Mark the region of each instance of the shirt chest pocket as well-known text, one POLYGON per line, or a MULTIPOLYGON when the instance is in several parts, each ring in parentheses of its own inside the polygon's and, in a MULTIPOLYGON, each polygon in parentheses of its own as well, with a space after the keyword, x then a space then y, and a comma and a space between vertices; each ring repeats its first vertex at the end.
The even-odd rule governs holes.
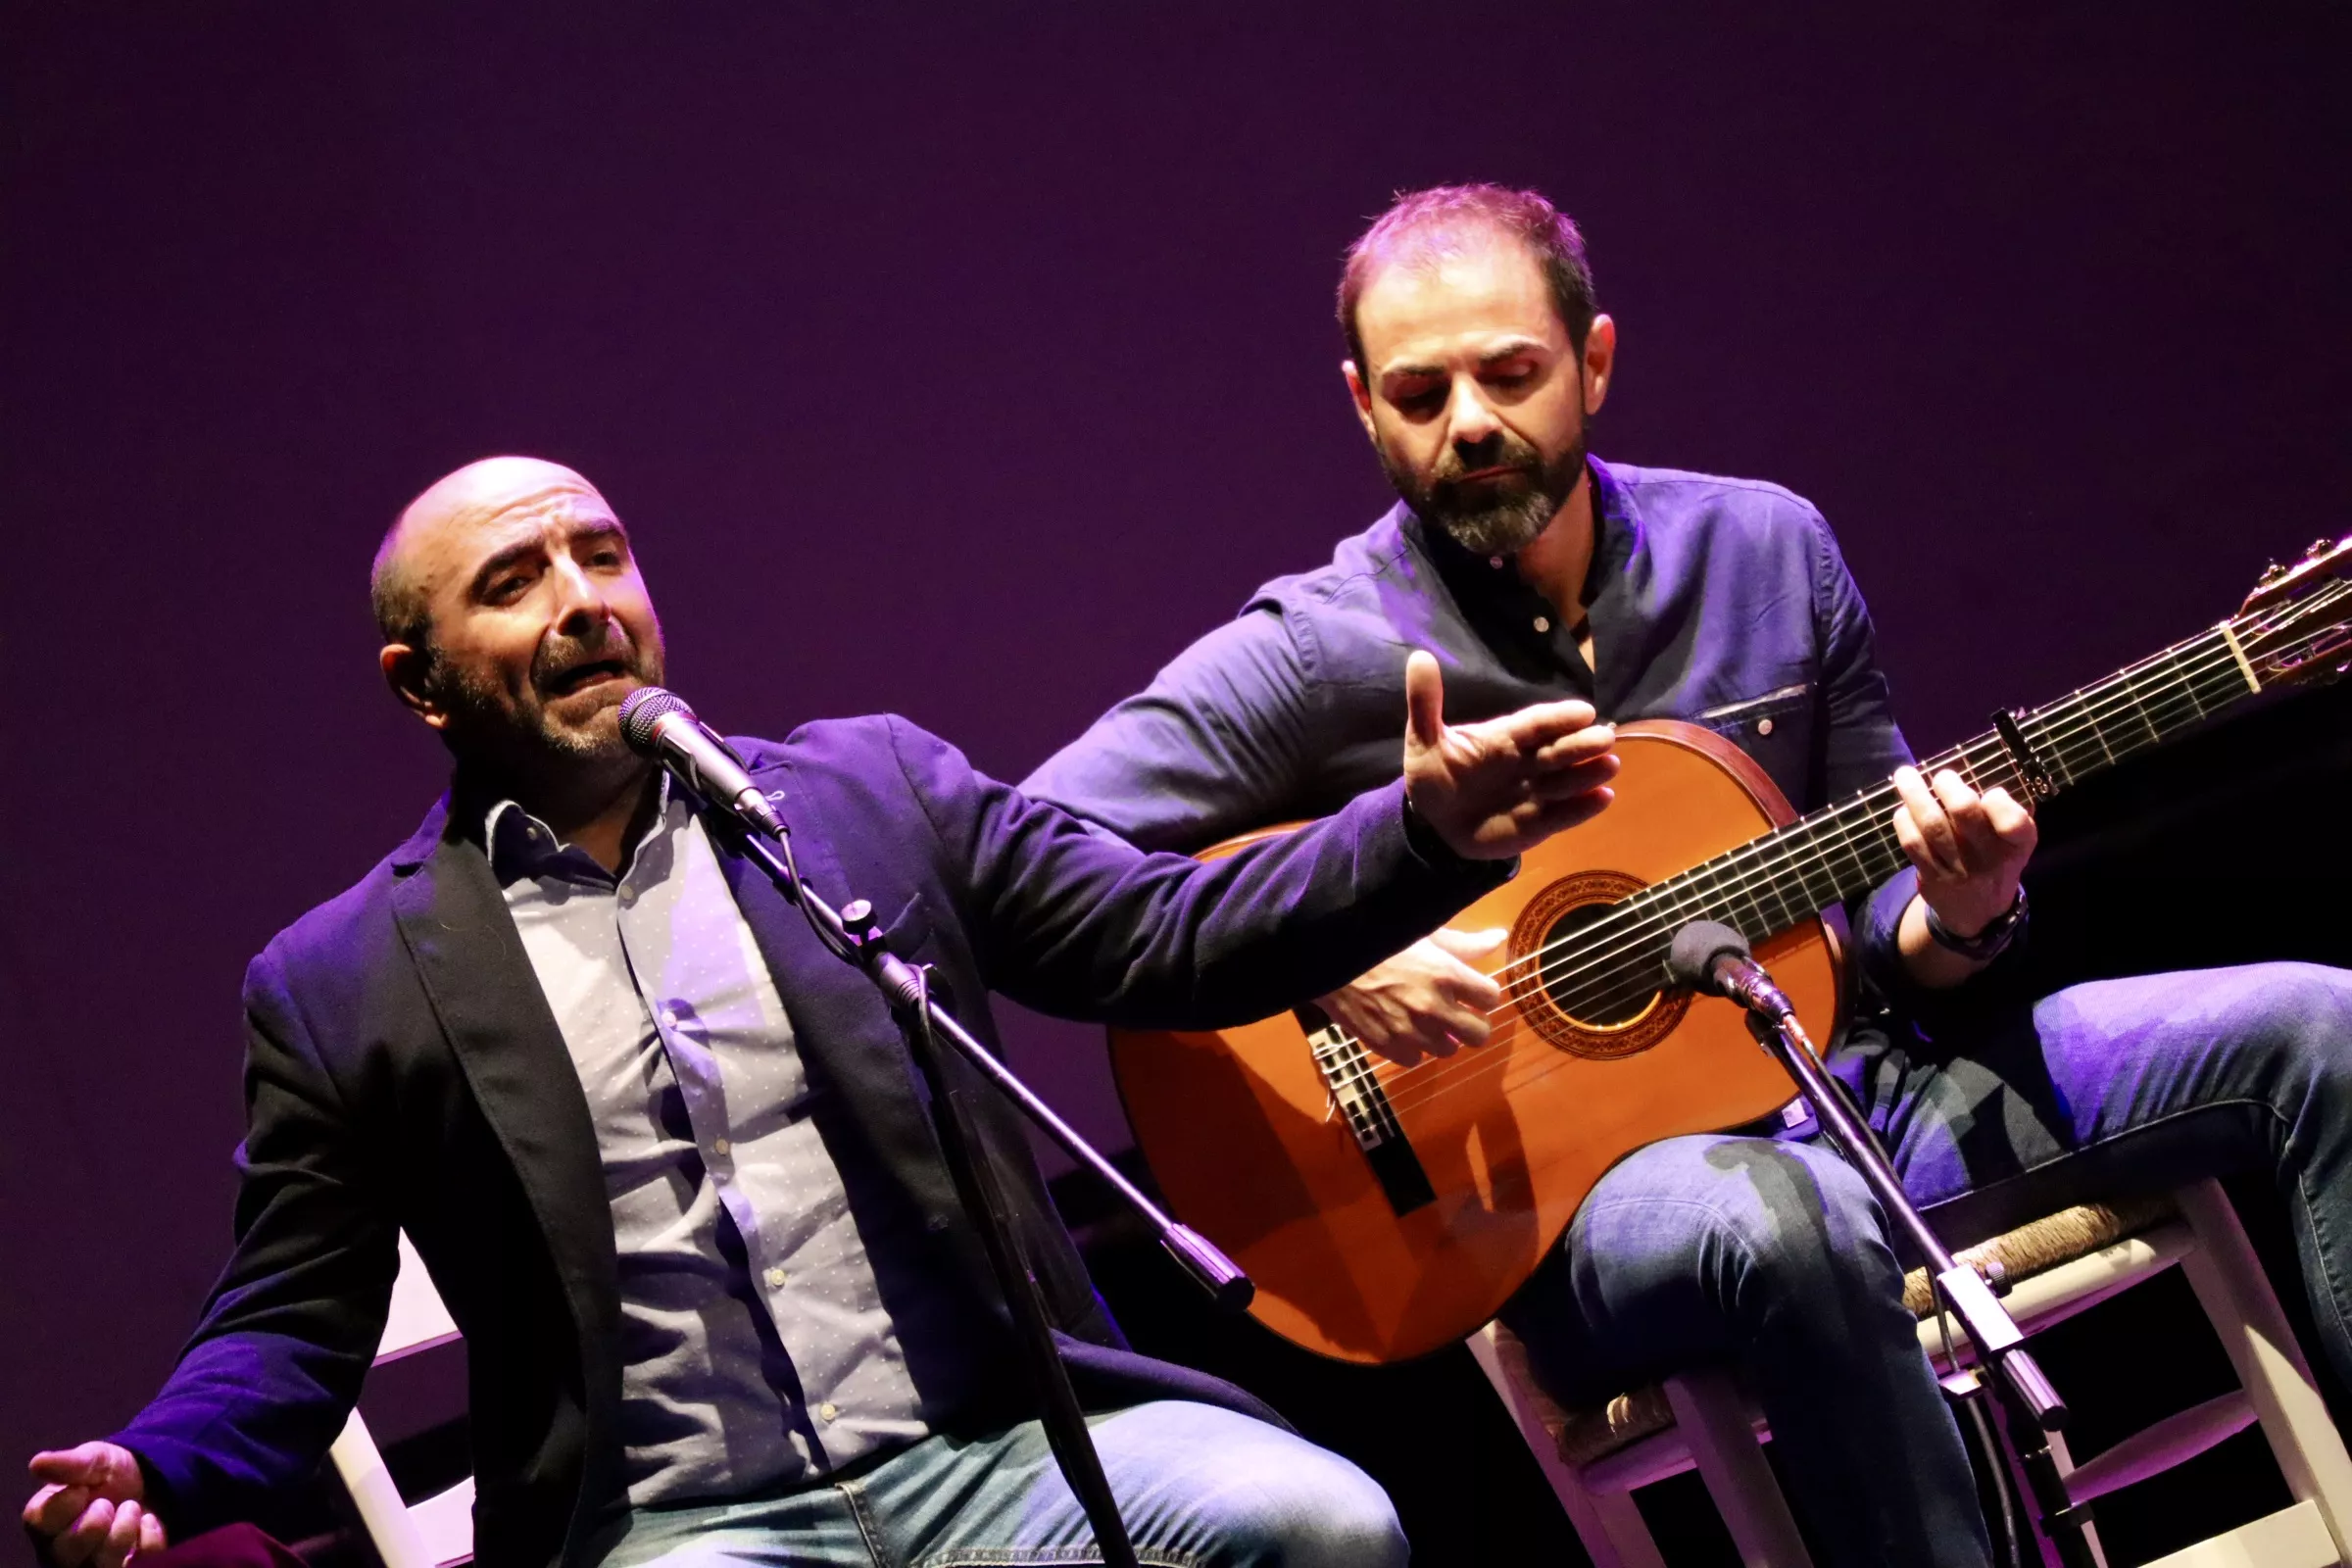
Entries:
POLYGON ((1765 769, 1792 806, 1802 810, 1808 798, 1817 692, 1811 681, 1777 688, 1764 694, 1708 709, 1692 716, 1692 721, 1734 743, 1765 769))

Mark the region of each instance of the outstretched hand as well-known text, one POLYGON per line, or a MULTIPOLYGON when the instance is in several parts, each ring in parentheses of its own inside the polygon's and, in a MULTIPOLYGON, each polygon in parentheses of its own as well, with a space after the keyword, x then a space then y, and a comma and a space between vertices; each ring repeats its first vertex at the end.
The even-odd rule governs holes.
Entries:
POLYGON ((119 1568, 139 1551, 161 1551, 169 1543, 162 1521, 143 1507, 144 1478, 135 1456, 118 1445, 94 1441, 67 1450, 37 1453, 28 1464, 32 1477, 43 1484, 24 1507, 23 1520, 44 1559, 65 1568, 119 1568))
POLYGON ((1596 723, 1592 706, 1576 700, 1541 704, 1484 722, 1449 727, 1444 722, 1442 675, 1436 658, 1418 650, 1409 657, 1406 668, 1407 721, 1404 748, 1404 777, 1410 807, 1457 854, 1468 858, 1507 858, 1597 814, 1614 797, 1607 783, 1618 771, 1612 727, 1596 723))

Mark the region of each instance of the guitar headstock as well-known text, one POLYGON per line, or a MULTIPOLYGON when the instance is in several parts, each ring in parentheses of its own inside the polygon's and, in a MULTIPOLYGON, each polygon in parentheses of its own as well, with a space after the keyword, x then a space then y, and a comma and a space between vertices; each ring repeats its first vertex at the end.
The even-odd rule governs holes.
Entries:
POLYGON ((2271 564, 2229 625, 2248 662, 2265 686, 2279 682, 2333 678, 2352 666, 2352 534, 2337 540, 2316 540, 2303 557, 2290 564, 2271 564))

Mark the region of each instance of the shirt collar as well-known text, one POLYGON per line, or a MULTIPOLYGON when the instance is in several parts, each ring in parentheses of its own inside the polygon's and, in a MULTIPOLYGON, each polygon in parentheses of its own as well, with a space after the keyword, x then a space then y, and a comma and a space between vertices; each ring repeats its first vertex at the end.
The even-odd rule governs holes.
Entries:
MULTIPOLYGON (((485 815, 483 844, 494 873, 502 888, 523 877, 550 876, 613 886, 621 879, 606 869, 585 852, 560 840, 551 828, 511 798, 498 800, 485 815)), ((632 852, 629 864, 634 864, 648 840, 667 829, 671 796, 669 775, 664 771, 659 775, 657 808, 653 819, 632 852)))

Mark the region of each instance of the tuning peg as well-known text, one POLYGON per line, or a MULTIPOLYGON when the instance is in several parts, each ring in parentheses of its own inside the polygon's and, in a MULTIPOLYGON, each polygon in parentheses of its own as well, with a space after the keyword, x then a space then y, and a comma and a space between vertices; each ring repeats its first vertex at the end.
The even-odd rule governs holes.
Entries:
POLYGON ((2324 536, 2313 542, 2306 552, 2307 557, 2318 557, 2324 555, 2332 547, 2335 542, 2324 536))
POLYGON ((2258 582, 2258 586, 2266 587, 2274 583, 2283 576, 2286 568, 2275 560, 2268 563, 2258 582))

